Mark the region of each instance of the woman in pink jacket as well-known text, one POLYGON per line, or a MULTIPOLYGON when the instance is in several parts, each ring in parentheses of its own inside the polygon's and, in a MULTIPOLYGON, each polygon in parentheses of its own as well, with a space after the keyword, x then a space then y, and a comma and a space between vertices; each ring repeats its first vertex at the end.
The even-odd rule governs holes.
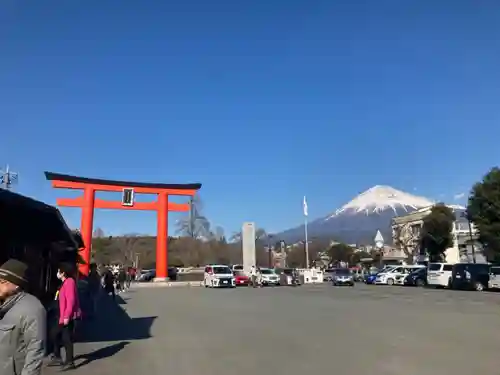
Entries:
POLYGON ((53 366, 58 365, 63 366, 65 370, 75 369, 73 349, 74 329, 75 320, 79 319, 81 315, 76 282, 74 276, 74 267, 69 264, 61 264, 58 270, 57 277, 62 281, 62 285, 56 295, 56 299, 58 300, 59 310, 58 324, 54 328, 51 335, 53 342, 53 354, 51 362, 49 365, 53 366), (65 360, 62 361, 60 346, 64 346, 65 352, 65 360))

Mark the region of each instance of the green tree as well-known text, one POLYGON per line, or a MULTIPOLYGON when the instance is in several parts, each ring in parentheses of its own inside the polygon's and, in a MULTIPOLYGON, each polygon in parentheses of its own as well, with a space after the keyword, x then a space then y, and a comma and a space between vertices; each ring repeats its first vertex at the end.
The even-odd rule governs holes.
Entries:
POLYGON ((350 246, 346 244, 342 243, 336 243, 331 246, 327 251, 331 263, 340 262, 345 262, 352 263, 352 259, 354 254, 354 249, 350 246))
POLYGON ((489 261, 494 262, 500 261, 500 169, 496 167, 490 170, 488 174, 486 174, 481 182, 476 183, 473 187, 468 200, 468 206, 467 211, 469 220, 473 222, 479 233, 478 240, 482 245, 486 256, 489 261))
POLYGON ((352 255, 350 263, 355 264, 360 263, 361 259, 366 259, 371 258, 371 254, 365 251, 357 251, 352 255))
POLYGON ((437 262, 444 261, 446 250, 453 245, 453 237, 452 232, 455 215, 451 209, 442 203, 438 203, 431 208, 431 212, 423 220, 420 242, 421 248, 425 250, 428 255, 431 262, 437 262))

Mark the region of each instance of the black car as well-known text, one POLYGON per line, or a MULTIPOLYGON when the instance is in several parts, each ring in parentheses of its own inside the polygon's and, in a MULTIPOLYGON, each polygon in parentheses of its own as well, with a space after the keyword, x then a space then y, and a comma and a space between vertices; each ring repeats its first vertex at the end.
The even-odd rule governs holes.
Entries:
POLYGON ((422 287, 427 285, 427 268, 421 268, 417 270, 412 272, 404 278, 404 285, 407 286, 415 286, 422 287))
POLYGON ((451 289, 470 290, 482 291, 488 288, 491 265, 487 264, 473 263, 458 263, 453 265, 450 283, 451 289))

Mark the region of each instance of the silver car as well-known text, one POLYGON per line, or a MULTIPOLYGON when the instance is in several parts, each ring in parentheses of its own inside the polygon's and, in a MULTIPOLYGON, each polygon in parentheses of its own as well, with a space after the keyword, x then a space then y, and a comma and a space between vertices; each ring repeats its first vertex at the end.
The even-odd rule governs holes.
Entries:
POLYGON ((339 268, 334 271, 332 283, 334 286, 338 286, 345 285, 354 286, 355 282, 354 280, 354 276, 351 270, 347 268, 339 268))

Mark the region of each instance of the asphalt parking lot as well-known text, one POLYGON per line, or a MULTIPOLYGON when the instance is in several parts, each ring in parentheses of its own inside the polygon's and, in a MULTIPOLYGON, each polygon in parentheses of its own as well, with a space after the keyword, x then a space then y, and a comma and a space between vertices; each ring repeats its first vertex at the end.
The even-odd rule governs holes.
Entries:
POLYGON ((112 318, 104 329, 117 329, 123 332, 118 336, 78 345, 77 352, 89 359, 75 373, 91 372, 102 375, 113 374, 145 374, 210 375, 232 373, 240 375, 261 374, 286 374, 293 375, 314 373, 392 375, 430 374, 435 375, 498 374, 500 365, 500 294, 378 286, 335 287, 326 285, 253 289, 215 290, 197 287, 157 288, 145 288, 134 290, 124 296, 129 321, 112 318))

